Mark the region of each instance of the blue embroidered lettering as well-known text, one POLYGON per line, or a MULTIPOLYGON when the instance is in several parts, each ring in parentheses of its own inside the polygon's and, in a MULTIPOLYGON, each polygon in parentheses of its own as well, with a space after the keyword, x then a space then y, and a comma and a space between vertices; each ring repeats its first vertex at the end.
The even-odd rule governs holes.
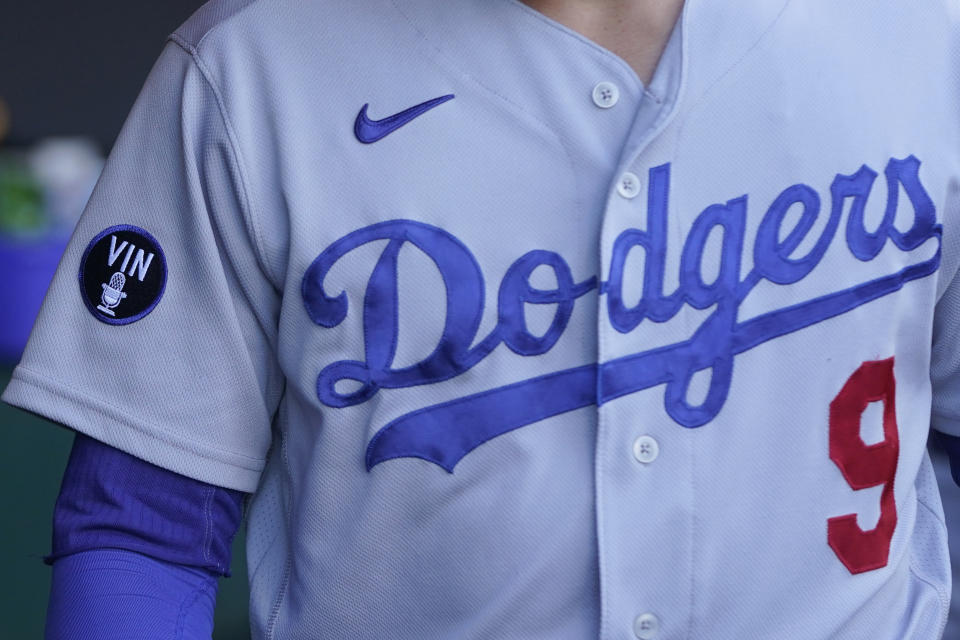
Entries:
POLYGON ((552 252, 538 250, 529 252, 513 263, 502 280, 499 295, 499 323, 497 333, 511 350, 519 354, 529 356, 546 353, 560 337, 571 317, 576 299, 596 286, 595 278, 575 285, 570 268, 560 255, 552 252), (524 303, 545 304, 557 304, 557 310, 551 325, 543 337, 537 338, 528 332, 524 315, 524 303), (530 274, 541 264, 551 267, 557 279, 557 288, 551 291, 535 289, 529 283, 530 274))
POLYGON ((820 198, 816 191, 807 185, 797 184, 785 189, 770 206, 759 226, 754 245, 754 271, 761 277, 778 284, 791 284, 805 278, 818 263, 833 237, 837 225, 836 209, 832 214, 825 230, 811 251, 801 259, 790 257, 809 232, 820 212, 820 198), (796 204, 803 205, 803 210, 799 220, 783 242, 779 242, 780 229, 787 212, 796 204))
POLYGON ((366 454, 367 469, 394 457, 420 457, 451 471, 461 458, 485 441, 539 420, 663 384, 665 410, 678 424, 692 429, 710 422, 724 406, 731 384, 735 356, 763 343, 843 313, 900 289, 905 283, 934 273, 940 264, 941 225, 937 224, 935 206, 919 179, 920 160, 911 157, 890 160, 886 168, 887 204, 881 225, 873 233, 864 228, 864 209, 877 174, 865 165, 852 175, 837 175, 831 185, 831 210, 823 231, 804 256, 793 255, 813 227, 821 211, 820 195, 806 184, 791 185, 775 199, 760 222, 753 248, 753 270, 740 280, 748 197, 744 196, 705 208, 693 223, 681 253, 679 286, 671 295, 663 293, 670 164, 650 168, 647 230, 627 229, 614 241, 608 282, 598 284, 596 277, 576 283, 568 263, 556 252, 530 250, 509 267, 499 287, 497 327, 473 348, 484 305, 484 283, 479 264, 464 244, 446 230, 410 220, 391 220, 354 231, 327 247, 306 270, 301 290, 309 317, 321 327, 335 327, 348 316, 346 293, 328 296, 322 282, 332 266, 351 250, 370 242, 388 240, 368 281, 364 302, 365 361, 337 361, 321 370, 316 386, 320 401, 334 408, 364 403, 380 389, 408 387, 447 380, 472 368, 502 342, 515 353, 530 357, 548 352, 565 331, 577 299, 596 288, 606 296, 611 325, 619 332, 629 332, 646 319, 661 323, 672 319, 684 304, 713 311, 688 340, 597 364, 587 364, 416 410, 385 425, 370 442, 366 454), (936 237, 939 247, 932 258, 861 284, 739 322, 739 307, 762 278, 782 286, 800 281, 816 268, 834 239, 848 199, 850 211, 846 228, 846 244, 854 257, 868 262, 877 256, 888 238, 905 253, 936 237), (443 278, 447 301, 444 331, 433 353, 411 367, 392 369, 398 336, 397 255, 409 243, 431 258, 443 278), (645 250, 643 293, 635 307, 624 306, 622 288, 627 255, 636 247, 645 250), (542 337, 529 333, 524 315, 524 304, 556 304, 554 318, 542 337), (703 281, 703 254, 711 231, 719 226, 722 233, 719 271, 712 283, 703 281), (704 401, 695 407, 686 401, 690 384, 696 373, 710 369, 710 384, 704 401), (911 228, 902 232, 894 226, 901 189, 907 196, 915 213, 911 228), (543 265, 552 270, 558 284, 552 290, 535 289, 529 282, 532 272, 543 265), (780 232, 789 209, 803 207, 798 220, 782 241, 780 232), (359 383, 360 388, 348 394, 337 393, 335 384, 348 379, 359 383))
POLYGON ((308 314, 315 323, 325 327, 335 327, 345 319, 348 313, 346 292, 332 298, 325 293, 323 282, 331 267, 342 257, 357 247, 379 240, 390 240, 380 258, 368 283, 364 303, 364 331, 367 362, 341 361, 327 366, 318 377, 318 396, 323 403, 333 407, 344 407, 362 403, 374 395, 380 387, 399 388, 446 380, 470 368, 496 345, 478 345, 477 349, 485 348, 485 352, 471 353, 469 348, 478 329, 483 308, 484 286, 481 270, 472 254, 456 237, 439 228, 410 220, 393 220, 375 224, 351 233, 331 245, 316 258, 304 274, 301 289, 308 314), (398 251, 407 242, 425 253, 436 265, 443 278, 447 303, 443 334, 435 350, 428 357, 412 366, 396 370, 391 368, 398 333, 396 272, 398 251), (360 389, 343 396, 334 389, 336 383, 347 378, 361 384, 360 389))
POLYGON ((864 225, 865 206, 877 173, 864 165, 857 173, 851 176, 838 175, 832 186, 832 194, 835 202, 841 197, 852 196, 854 199, 847 222, 846 235, 847 244, 852 254, 861 261, 869 261, 876 257, 886 240, 887 229, 892 222, 891 214, 895 214, 895 206, 892 212, 889 204, 877 231, 872 233, 867 231, 864 225))
POLYGON ((614 242, 608 280, 603 286, 603 292, 607 294, 608 314, 612 326, 621 333, 627 333, 637 327, 645 317, 657 322, 663 322, 675 316, 683 304, 682 292, 679 288, 668 296, 664 296, 663 287, 665 269, 668 198, 669 194, 670 164, 654 167, 649 172, 648 206, 646 231, 628 229, 621 233, 614 242), (624 307, 622 292, 624 266, 629 252, 635 247, 643 247, 645 251, 644 275, 642 296, 638 304, 631 308, 624 307))

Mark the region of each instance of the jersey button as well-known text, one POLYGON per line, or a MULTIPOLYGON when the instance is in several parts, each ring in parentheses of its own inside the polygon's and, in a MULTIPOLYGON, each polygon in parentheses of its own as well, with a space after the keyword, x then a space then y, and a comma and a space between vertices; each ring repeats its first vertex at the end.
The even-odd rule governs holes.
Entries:
POLYGON ((657 617, 650 613, 644 613, 636 618, 634 622, 634 632, 637 638, 641 640, 652 640, 658 634, 659 628, 659 621, 657 617))
POLYGON ((594 87, 592 95, 595 106, 606 109, 612 107, 619 101, 619 88, 613 83, 604 81, 599 83, 594 87))
POLYGON ((617 192, 623 197, 629 199, 635 198, 640 193, 640 181, 638 176, 631 172, 625 172, 620 177, 617 183, 617 192))
POLYGON ((656 460, 659 454, 659 449, 658 442, 651 436, 644 435, 637 438, 633 445, 633 453, 635 458, 640 462, 644 464, 649 464, 656 460))

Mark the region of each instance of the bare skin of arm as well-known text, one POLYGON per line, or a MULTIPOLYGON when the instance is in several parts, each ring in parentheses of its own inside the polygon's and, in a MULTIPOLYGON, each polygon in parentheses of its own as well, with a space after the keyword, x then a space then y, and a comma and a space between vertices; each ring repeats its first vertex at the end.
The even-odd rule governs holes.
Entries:
POLYGON ((522 0, 525 4, 586 37, 616 54, 631 66, 644 84, 649 83, 675 24, 682 10, 684 0, 522 0))

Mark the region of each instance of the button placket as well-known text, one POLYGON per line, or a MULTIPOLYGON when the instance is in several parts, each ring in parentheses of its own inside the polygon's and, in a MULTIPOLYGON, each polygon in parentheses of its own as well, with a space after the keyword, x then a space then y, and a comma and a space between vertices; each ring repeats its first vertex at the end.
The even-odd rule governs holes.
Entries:
MULTIPOLYGON (((625 633, 641 640, 659 640, 686 626, 690 615, 687 595, 692 564, 691 545, 671 545, 660 550, 664 538, 674 539, 674 531, 623 545, 621 541, 639 526, 652 522, 679 522, 676 538, 685 539, 693 535, 683 524, 682 516, 689 511, 691 499, 687 494, 663 500, 677 479, 691 474, 686 440, 671 431, 659 428, 658 422, 637 425, 638 416, 660 416, 663 401, 652 402, 659 391, 638 392, 598 406, 597 472, 596 477, 600 584, 606 617, 600 633, 604 637, 620 637, 625 633), (664 458, 660 459, 659 439, 664 441, 664 458), (667 576, 662 580, 650 582, 649 575, 667 576), (662 622, 655 612, 670 616, 662 622)), ((603 167, 609 170, 601 238, 601 268, 612 276, 615 264, 620 270, 614 284, 621 290, 607 289, 606 294, 636 292, 643 284, 635 272, 628 275, 620 255, 614 258, 614 249, 629 245, 622 234, 647 226, 659 211, 648 211, 647 197, 660 175, 653 175, 652 168, 663 163, 661 156, 645 152, 670 120, 664 110, 675 108, 673 85, 656 90, 659 100, 643 93, 633 95, 634 84, 626 79, 620 85, 623 103, 612 109, 596 104, 592 121, 600 129, 630 117, 627 133, 596 141, 601 150, 618 150, 616 164, 603 167)), ((613 323, 612 312, 623 308, 608 303, 598 314, 598 360, 603 363, 645 351, 650 347, 613 323)), ((658 200, 648 206, 661 206, 658 200)))

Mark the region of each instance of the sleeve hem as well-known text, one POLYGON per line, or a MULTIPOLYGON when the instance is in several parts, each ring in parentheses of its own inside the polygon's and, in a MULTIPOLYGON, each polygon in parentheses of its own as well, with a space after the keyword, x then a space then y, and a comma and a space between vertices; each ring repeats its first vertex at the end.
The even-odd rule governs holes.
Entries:
POLYGON ((266 460, 202 446, 193 441, 187 442, 157 427, 134 420, 118 408, 91 397, 78 394, 74 389, 50 380, 20 365, 15 371, 2 397, 4 402, 47 418, 156 465, 203 482, 249 493, 255 492, 266 460))

